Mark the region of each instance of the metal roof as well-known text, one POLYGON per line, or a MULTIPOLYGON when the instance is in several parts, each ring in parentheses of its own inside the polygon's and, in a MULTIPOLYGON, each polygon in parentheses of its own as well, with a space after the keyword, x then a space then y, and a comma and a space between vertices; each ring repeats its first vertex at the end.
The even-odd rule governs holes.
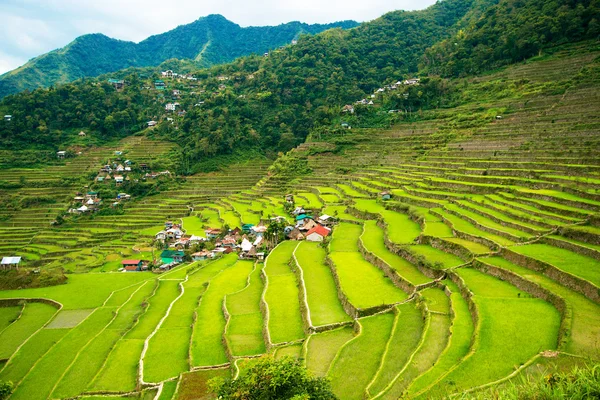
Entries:
POLYGON ((20 263, 21 259, 21 257, 19 256, 14 256, 12 257, 3 257, 1 263, 3 265, 16 264, 20 263))

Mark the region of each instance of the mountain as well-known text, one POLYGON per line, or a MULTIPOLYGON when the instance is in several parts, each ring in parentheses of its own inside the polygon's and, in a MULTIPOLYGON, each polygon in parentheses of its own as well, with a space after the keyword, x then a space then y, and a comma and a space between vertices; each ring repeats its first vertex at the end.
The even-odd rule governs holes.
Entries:
POLYGON ((316 24, 312 25, 296 22, 273 26, 243 28, 220 15, 209 15, 189 24, 180 26, 168 32, 150 37, 137 44, 132 42, 113 39, 101 34, 91 34, 80 36, 65 47, 34 58, 21 67, 0 76, 0 98, 27 89, 32 89, 70 82, 83 77, 92 77, 130 67, 156 66, 166 60, 175 58, 193 60, 203 67, 231 61, 241 56, 256 53, 260 54, 289 43, 303 34, 314 34, 336 27, 347 29, 355 27, 359 23, 352 21, 345 21, 328 24, 316 24))
MULTIPOLYGON (((8 97, 0 103, 0 111, 13 115, 12 121, 0 123, 0 148, 56 150, 73 143, 73 132, 83 129, 92 132, 95 139, 101 142, 143 131, 150 118, 160 122, 149 134, 178 143, 182 148, 182 158, 188 166, 198 165, 214 157, 252 149, 272 154, 290 149, 310 137, 340 131, 340 122, 350 122, 355 126, 382 128, 409 116, 378 111, 378 107, 357 107, 356 115, 340 116, 342 106, 370 97, 373 91, 401 80, 421 76, 421 85, 402 92, 405 97, 386 99, 389 108, 410 111, 410 118, 421 118, 420 112, 461 102, 465 96, 456 86, 450 91, 448 81, 439 77, 448 74, 443 68, 464 66, 456 72, 468 75, 476 59, 482 71, 520 59, 501 57, 515 45, 508 39, 527 22, 523 40, 544 35, 557 17, 563 32, 547 38, 537 47, 536 53, 552 45, 589 38, 598 19, 595 3, 571 3, 567 0, 555 0, 554 5, 540 8, 537 0, 442 0, 424 10, 409 12, 395 11, 350 30, 334 29, 315 35, 301 37, 297 44, 272 51, 268 57, 254 55, 238 58, 232 62, 193 71, 198 80, 193 86, 168 81, 169 88, 183 90, 178 109, 186 111, 185 115, 166 115, 165 104, 174 100, 153 89, 153 80, 159 78, 158 71, 129 69, 118 73, 127 83, 125 89, 117 91, 105 80, 87 80, 8 97), (499 56, 483 57, 485 47, 498 52, 499 56), (508 14, 522 15, 522 19, 508 18, 508 14), (569 18, 574 12, 586 18, 569 18), (452 46, 463 49, 455 54, 452 46), (435 53, 432 63, 425 61, 435 53)), ((153 37, 143 44, 158 51, 165 38, 153 37)), ((180 56, 194 46, 178 40, 180 56)), ((210 54, 205 50, 200 60, 210 54)), ((516 53, 526 58, 528 53, 516 53)))

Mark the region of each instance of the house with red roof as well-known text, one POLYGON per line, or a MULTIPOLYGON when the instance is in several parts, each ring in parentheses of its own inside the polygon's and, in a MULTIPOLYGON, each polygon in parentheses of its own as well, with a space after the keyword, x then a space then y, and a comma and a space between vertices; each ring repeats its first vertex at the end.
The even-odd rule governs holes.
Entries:
POLYGON ((141 271, 142 267, 142 260, 123 260, 121 264, 125 271, 129 272, 140 271, 141 271))
POLYGON ((319 225, 318 225, 308 231, 305 236, 307 241, 317 242, 321 242, 323 241, 325 237, 329 236, 329 235, 331 231, 329 228, 319 225))

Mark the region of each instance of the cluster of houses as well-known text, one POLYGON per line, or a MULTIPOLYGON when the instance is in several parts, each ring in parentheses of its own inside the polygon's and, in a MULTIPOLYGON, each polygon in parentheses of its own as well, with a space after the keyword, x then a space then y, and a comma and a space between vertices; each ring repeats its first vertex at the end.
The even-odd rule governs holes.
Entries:
POLYGON ((333 217, 326 214, 321 215, 317 218, 314 218, 307 213, 302 207, 296 207, 292 212, 296 222, 295 225, 288 225, 283 229, 287 239, 292 240, 304 240, 316 242, 323 242, 327 236, 329 236, 331 232, 331 228, 335 221, 333 217))
POLYGON ((73 199, 75 206, 69 209, 68 213, 81 214, 86 213, 93 212, 97 211, 102 203, 102 200, 98 197, 98 193, 93 191, 89 191, 84 196, 82 193, 78 193, 73 199))
MULTIPOLYGON (((125 160, 123 163, 113 162, 105 165, 101 167, 99 172, 95 179, 96 183, 107 183, 114 182, 118 187, 125 182, 130 180, 128 173, 132 172, 132 162, 129 160, 125 160)), ((121 153, 122 152, 117 152, 114 154, 121 153)))
POLYGON ((183 79, 188 80, 195 81, 198 79, 197 78, 190 74, 179 74, 171 70, 161 71, 161 76, 164 78, 179 79, 183 79))
MULTIPOLYGON (((421 79, 417 78, 413 78, 402 81, 398 81, 395 83, 379 88, 372 94, 369 99, 364 98, 354 103, 357 105, 367 105, 369 106, 374 105, 373 99, 375 99, 378 95, 383 93, 387 91, 392 91, 397 89, 402 86, 408 86, 419 85, 421 79)), ((354 113, 354 109, 353 105, 345 105, 342 110, 342 112, 354 113)))

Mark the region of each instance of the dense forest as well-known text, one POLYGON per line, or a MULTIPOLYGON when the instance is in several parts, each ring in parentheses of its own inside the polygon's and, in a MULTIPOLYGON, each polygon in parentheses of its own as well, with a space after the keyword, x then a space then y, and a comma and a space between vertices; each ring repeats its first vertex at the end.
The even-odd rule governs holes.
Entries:
MULTIPOLYGON (((556 1, 542 5, 532 0, 501 0, 498 4, 483 0, 444 0, 422 11, 409 12, 397 11, 350 30, 332 29, 314 36, 302 35, 297 43, 270 52, 268 56, 256 55, 239 58, 231 63, 193 71, 198 80, 191 88, 175 82, 168 88, 187 90, 187 95, 177 100, 185 113, 166 118, 164 106, 171 98, 153 90, 153 81, 161 78, 156 69, 128 69, 116 74, 127 82, 125 90, 117 91, 105 81, 108 76, 10 96, 0 102, 0 111, 14 115, 11 122, 0 122, 0 147, 5 148, 57 149, 71 142, 77 129, 90 129, 98 140, 110 140, 142 130, 151 118, 160 122, 151 135, 179 143, 183 149, 183 159, 189 173, 195 164, 214 156, 259 150, 263 153, 285 151, 302 142, 311 134, 339 130, 342 106, 369 96, 377 88, 418 75, 422 78, 419 87, 403 88, 402 95, 387 96, 381 106, 388 109, 397 108, 409 112, 446 105, 444 99, 450 98, 447 85, 438 75, 462 75, 522 59, 537 54, 544 46, 596 36, 597 0, 585 2, 556 1), (511 42, 515 35, 524 38, 525 42, 511 42)), ((362 126, 385 126, 399 116, 367 107, 357 106, 351 121, 359 119, 362 126)), ((170 60, 170 64, 192 71, 195 64, 170 60)))
POLYGON ((520 61, 539 54, 540 51, 548 46, 585 39, 600 38, 600 0, 553 0, 547 1, 525 0, 503 0, 486 9, 481 15, 450 38, 442 41, 426 51, 422 61, 423 73, 438 74, 445 76, 462 76, 474 74, 507 64, 520 61))
POLYGON ((209 15, 189 24, 180 26, 168 32, 150 37, 137 44, 132 42, 113 39, 101 34, 90 34, 79 37, 65 47, 34 58, 21 67, 0 76, 0 98, 27 89, 31 90, 35 88, 67 83, 83 77, 92 77, 130 67, 156 66, 166 60, 174 58, 196 61, 199 67, 207 67, 217 64, 231 61, 239 57, 255 53, 259 54, 289 43, 302 34, 315 34, 334 27, 351 28, 359 25, 353 21, 345 21, 328 24, 317 24, 311 25, 298 22, 292 22, 278 26, 252 27, 243 28, 219 15, 209 15))

